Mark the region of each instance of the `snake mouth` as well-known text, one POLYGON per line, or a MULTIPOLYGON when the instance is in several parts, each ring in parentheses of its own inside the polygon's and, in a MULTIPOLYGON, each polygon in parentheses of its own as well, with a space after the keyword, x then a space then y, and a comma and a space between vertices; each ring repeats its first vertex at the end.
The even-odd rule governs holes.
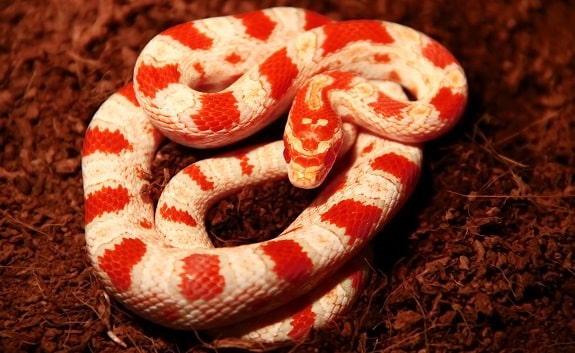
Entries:
POLYGON ((304 167, 300 165, 294 163, 290 163, 288 170, 288 176, 291 183, 295 186, 299 188, 306 189, 312 189, 318 187, 322 183, 325 178, 325 168, 322 166, 308 166, 304 167))

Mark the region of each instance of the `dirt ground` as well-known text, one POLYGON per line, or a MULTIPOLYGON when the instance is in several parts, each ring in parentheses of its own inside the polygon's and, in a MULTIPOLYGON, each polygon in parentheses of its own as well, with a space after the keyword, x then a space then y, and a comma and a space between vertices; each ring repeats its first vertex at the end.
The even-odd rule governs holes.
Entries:
MULTIPOLYGON (((470 102, 461 123, 447 136, 426 145, 424 175, 409 203, 376 240, 377 254, 370 283, 352 311, 292 350, 301 352, 575 352, 575 49, 575 4, 570 1, 551 0, 479 1, 318 1, 106 0, 94 1, 68 0, 5 0, 0 3, 0 283, 0 352, 210 352, 209 341, 202 342, 193 334, 166 329, 140 319, 106 297, 85 255, 83 203, 80 154, 84 132, 96 108, 113 92, 131 79, 133 64, 142 45, 161 30, 183 21, 280 5, 307 7, 338 19, 371 18, 400 22, 425 32, 447 46, 464 66, 470 83, 470 102), (126 347, 114 342, 106 332, 113 331, 126 347)), ((256 237, 273 235, 307 204, 313 195, 293 189, 285 182, 245 191, 215 206, 208 219, 215 234, 235 239, 246 234, 256 237)), ((159 177, 185 163, 211 154, 167 145, 162 151, 165 161, 157 167, 159 177)), ((282 134, 273 129, 267 132, 278 138, 282 134)))

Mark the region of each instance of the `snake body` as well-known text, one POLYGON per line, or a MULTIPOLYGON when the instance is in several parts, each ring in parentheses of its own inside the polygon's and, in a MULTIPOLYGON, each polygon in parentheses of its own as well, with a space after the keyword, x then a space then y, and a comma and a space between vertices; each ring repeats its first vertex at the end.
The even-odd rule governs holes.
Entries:
POLYGON ((304 9, 274 8, 237 15, 197 20, 169 28, 151 40, 139 56, 134 71, 134 80, 109 98, 95 114, 87 130, 82 153, 85 199, 86 242, 89 256, 106 289, 131 310, 152 321, 178 329, 208 330, 215 335, 220 345, 232 344, 247 347, 264 347, 300 340, 314 327, 322 327, 349 306, 366 280, 361 251, 403 204, 416 185, 422 159, 420 144, 449 130, 461 116, 468 96, 464 70, 444 47, 422 33, 394 23, 368 20, 337 22, 304 9), (349 167, 329 179, 317 198, 280 236, 265 242, 227 248, 213 248, 203 221, 210 206, 225 196, 269 180, 285 178, 302 187, 315 187, 323 181, 336 158, 349 148, 349 167), (202 149, 235 143, 263 128, 291 107, 284 140, 196 162, 179 172, 166 186, 156 206, 146 196, 153 157, 164 136, 176 142, 202 149), (349 126, 360 126, 353 144, 343 142, 349 126), (401 86, 416 98, 408 100, 401 86))

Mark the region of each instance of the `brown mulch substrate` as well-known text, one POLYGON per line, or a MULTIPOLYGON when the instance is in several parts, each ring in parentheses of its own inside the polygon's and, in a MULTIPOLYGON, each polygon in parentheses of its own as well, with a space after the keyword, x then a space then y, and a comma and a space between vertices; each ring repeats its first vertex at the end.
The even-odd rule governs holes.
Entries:
MULTIPOLYGON (((299 352, 575 352, 575 98, 575 4, 570 1, 551 0, 479 1, 314 1, 110 0, 10 0, 0 2, 0 334, 0 352, 211 352, 194 334, 169 330, 140 319, 114 301, 108 301, 86 258, 83 228, 83 204, 80 157, 83 135, 94 111, 112 92, 130 80, 135 59, 142 46, 157 32, 179 22, 283 4, 307 7, 339 19, 374 18, 399 22, 425 32, 449 47, 465 68, 470 84, 470 103, 461 123, 448 135, 427 145, 423 178, 409 203, 377 239, 373 278, 353 310, 293 349, 299 352), (109 338, 107 331, 113 332, 127 348, 109 338)), ((208 216, 214 234, 229 239, 269 236, 289 222, 313 195, 295 190, 284 182, 247 190, 217 205, 208 216)), ((209 156, 214 152, 182 149, 169 144, 163 148, 157 166, 158 185, 184 163, 209 156)), ((279 139, 278 128, 267 131, 279 139)))

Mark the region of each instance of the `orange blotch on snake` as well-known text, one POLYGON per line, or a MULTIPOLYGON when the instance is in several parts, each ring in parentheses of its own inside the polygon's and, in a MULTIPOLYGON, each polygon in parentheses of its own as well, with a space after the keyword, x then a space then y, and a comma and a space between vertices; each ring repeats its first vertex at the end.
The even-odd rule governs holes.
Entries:
POLYGON ((172 27, 161 33, 168 36, 169 36, 191 49, 197 49, 206 50, 212 48, 213 40, 205 34, 201 32, 196 28, 194 24, 190 22, 186 22, 172 27))
POLYGON ((288 120, 291 129, 291 133, 295 138, 301 142, 302 148, 306 151, 315 153, 318 149, 321 142, 333 140, 333 137, 338 135, 339 129, 341 129, 341 119, 333 109, 329 101, 329 93, 333 90, 345 90, 351 88, 353 79, 356 77, 354 73, 340 72, 332 72, 317 77, 313 80, 305 84, 298 92, 294 98, 288 120))
POLYGON ((139 103, 136 98, 135 93, 133 86, 133 82, 130 82, 130 83, 126 85, 117 92, 122 95, 126 98, 134 105, 138 107, 140 106, 139 103))
POLYGON ((387 63, 391 61, 389 54, 385 53, 378 53, 374 55, 374 60, 379 63, 387 63))
POLYGON ((237 101, 232 92, 228 91, 229 92, 222 92, 200 95, 201 108, 198 113, 190 116, 199 131, 209 131, 218 132, 232 129, 240 120, 240 113, 237 106, 237 101))
POLYGON ((176 209, 174 205, 169 207, 164 203, 160 209, 160 214, 164 219, 179 223, 185 224, 194 228, 197 224, 196 220, 192 216, 192 215, 187 212, 183 210, 176 209))
POLYGON ((394 40, 389 34, 383 24, 373 24, 366 27, 366 21, 359 20, 355 21, 340 22, 333 25, 328 24, 324 28, 324 32, 326 37, 322 45, 324 56, 340 50, 352 42, 364 41, 377 44, 389 44, 394 42, 394 40))
POLYGON ((291 317, 290 323, 289 323, 292 328, 287 334, 289 337, 295 341, 297 341, 307 335, 315 322, 316 314, 313 312, 311 303, 291 317))
POLYGON ((220 273, 220 263, 218 255, 202 254, 192 254, 183 259, 183 272, 179 274, 181 281, 179 285, 181 294, 188 300, 192 301, 197 300, 209 300, 214 298, 223 292, 225 285, 225 279, 220 273))
POLYGON ((361 152, 362 154, 366 154, 370 152, 374 149, 375 145, 375 143, 373 142, 363 148, 361 152))
POLYGON ((246 175, 249 176, 253 173, 254 165, 250 163, 250 161, 248 157, 244 154, 239 154, 235 157, 238 158, 240 162, 240 166, 242 173, 242 175, 246 175))
POLYGON ((236 64, 242 61, 242 57, 236 53, 232 53, 228 55, 225 58, 226 61, 232 64, 236 64))
POLYGON ((395 70, 391 70, 388 76, 389 80, 393 81, 397 83, 399 83, 401 82, 401 78, 399 74, 395 70))
POLYGON ((290 150, 290 147, 288 143, 287 143, 285 139, 284 140, 284 145, 283 156, 286 163, 290 163, 292 158, 290 150))
POLYGON ((136 74, 135 73, 138 84, 138 88, 146 97, 154 98, 157 92, 162 90, 172 83, 178 83, 181 75, 177 64, 169 64, 159 67, 142 63, 138 67, 136 74))
POLYGON ((88 195, 85 199, 84 205, 85 211, 85 223, 89 224, 93 219, 106 213, 116 212, 124 209, 130 203, 130 197, 128 189, 120 185, 116 187, 105 186, 98 190, 88 195))
POLYGON ((373 109, 375 113, 382 117, 392 117, 399 118, 402 114, 402 110, 408 106, 408 104, 394 99, 388 96, 381 92, 378 92, 377 101, 367 104, 373 109))
POLYGON ((371 168, 375 170, 381 170, 394 176, 400 180, 404 188, 413 183, 413 179, 417 177, 419 169, 415 163, 405 157, 395 153, 388 153, 377 157, 371 162, 371 168))
POLYGON ((277 100, 284 96, 285 93, 292 84, 299 72, 297 67, 287 55, 287 49, 283 48, 268 57, 264 62, 260 64, 259 70, 262 76, 266 76, 271 87, 271 91, 269 92, 269 96, 277 100))
POLYGON ((196 71, 201 77, 205 76, 206 72, 204 68, 200 63, 197 62, 193 64, 193 66, 196 71))
POLYGON ((150 220, 146 219, 142 219, 139 223, 141 227, 147 229, 151 229, 153 228, 153 224, 150 220))
POLYGON ((347 199, 341 201, 333 206, 321 216, 321 220, 336 225, 337 227, 345 229, 345 234, 350 237, 348 244, 351 245, 358 239, 364 239, 372 233, 373 227, 381 217, 382 210, 378 207, 371 205, 367 205, 355 200, 347 199))
POLYGON ((311 11, 305 11, 305 21, 304 30, 309 30, 320 26, 329 23, 333 21, 330 18, 323 16, 311 11))
POLYGON ((203 191, 207 191, 213 189, 214 183, 210 180, 208 178, 203 172, 199 166, 192 164, 183 170, 184 174, 189 176, 203 191))
POLYGON ((158 313, 164 322, 170 323, 175 321, 181 318, 181 314, 177 311, 169 307, 164 307, 160 309, 158 313))
POLYGON ((113 250, 109 249, 105 250, 103 255, 98 258, 98 264, 101 270, 107 274, 110 280, 118 292, 124 292, 130 289, 132 282, 132 268, 141 261, 147 250, 147 246, 142 240, 131 238, 123 238, 121 242, 115 245, 113 250))
POLYGON ((261 248, 266 255, 274 262, 273 270, 279 278, 291 283, 300 283, 306 280, 313 269, 313 263, 300 244, 292 240, 286 240, 276 240, 261 244, 261 248))
POLYGON ((456 62, 456 60, 448 50, 435 40, 433 40, 425 46, 422 50, 422 54, 436 66, 440 68, 444 68, 449 65, 456 62))
POLYGON ((268 17, 264 12, 260 11, 254 11, 243 14, 236 15, 235 17, 241 20, 243 25, 244 25, 246 34, 252 37, 260 40, 265 41, 270 37, 277 24, 268 17))
POLYGON ((453 94, 451 89, 443 86, 431 100, 430 102, 435 108, 439 113, 439 119, 443 120, 447 120, 456 119, 462 114, 466 104, 466 96, 462 94, 453 94))
POLYGON ((82 149, 82 156, 85 157, 93 153, 98 152, 109 154, 120 154, 123 150, 131 151, 133 150, 132 146, 128 140, 119 130, 111 131, 108 129, 101 129, 97 126, 87 129, 82 149))

